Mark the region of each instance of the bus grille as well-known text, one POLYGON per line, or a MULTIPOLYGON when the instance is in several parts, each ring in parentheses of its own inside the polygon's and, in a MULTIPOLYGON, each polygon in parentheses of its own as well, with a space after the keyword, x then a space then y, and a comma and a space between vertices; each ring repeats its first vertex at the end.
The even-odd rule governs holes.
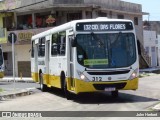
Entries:
POLYGON ((125 74, 130 72, 130 70, 126 70, 124 71, 115 71, 101 72, 87 72, 88 74, 93 75, 112 75, 121 74, 125 74))
POLYGON ((106 88, 113 87, 117 89, 121 89, 125 87, 126 83, 114 83, 112 84, 93 84, 94 88, 97 90, 104 90, 106 88))

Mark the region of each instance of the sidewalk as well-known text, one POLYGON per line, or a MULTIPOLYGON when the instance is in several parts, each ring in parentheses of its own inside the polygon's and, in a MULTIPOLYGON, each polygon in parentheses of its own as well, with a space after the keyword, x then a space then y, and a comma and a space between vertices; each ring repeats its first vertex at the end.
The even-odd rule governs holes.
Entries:
POLYGON ((139 77, 142 78, 140 77, 145 77, 155 75, 160 74, 160 67, 153 67, 155 68, 150 68, 140 69, 139 72, 139 77))
MULTIPOLYGON (((31 77, 25 77, 19 78, 21 77, 15 77, 15 82, 27 82, 31 83, 34 82, 31 77)), ((1 79, 0 78, 0 82, 14 82, 14 81, 13 77, 5 77, 1 79)))
POLYGON ((159 111, 160 113, 160 103, 159 103, 150 109, 154 110, 152 111, 159 111))
MULTIPOLYGON (((7 99, 12 99, 16 97, 24 96, 32 94, 34 89, 36 88, 28 88, 22 89, 18 88, 12 89, 14 88, 8 88, 10 89, 0 89, 0 101, 5 101, 7 99)), ((33 83, 35 82, 31 79, 33 78, 22 77, 24 78, 15 77, 15 82, 33 83)), ((0 83, 4 83, 7 82, 7 83, 10 82, 14 82, 14 81, 13 77, 5 77, 1 79, 0 78, 0 83)), ((0 88, 1 88, 1 84, 0 84, 0 88)))
POLYGON ((145 72, 148 73, 155 73, 159 72, 160 74, 160 67, 151 67, 153 68, 149 68, 141 69, 138 71, 141 73, 145 72))
POLYGON ((12 89, 8 90, 4 90, 0 92, 0 101, 4 101, 8 99, 12 99, 17 97, 29 95, 33 93, 33 89, 31 88, 27 88, 29 89, 14 89, 16 90, 12 89))

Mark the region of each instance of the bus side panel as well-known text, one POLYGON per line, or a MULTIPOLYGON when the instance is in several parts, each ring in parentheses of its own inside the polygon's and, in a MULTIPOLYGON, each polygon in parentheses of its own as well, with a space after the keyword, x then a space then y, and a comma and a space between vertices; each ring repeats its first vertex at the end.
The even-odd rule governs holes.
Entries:
POLYGON ((32 79, 36 82, 38 82, 38 69, 36 69, 36 68, 35 65, 36 67, 35 63, 36 65, 35 60, 34 58, 31 58, 31 73, 32 79))
POLYGON ((49 77, 49 81, 50 85, 57 88, 61 88, 60 77, 61 76, 57 76, 51 75, 49 77))
MULTIPOLYGON (((39 57, 38 60, 38 82, 40 82, 39 79, 40 81, 39 76, 40 72, 44 75, 46 72, 45 62, 45 58, 43 57, 39 57)), ((44 76, 43 79, 44 81, 44 76)))
POLYGON ((49 74, 43 74, 43 84, 49 85, 49 74))
POLYGON ((35 41, 32 41, 32 46, 31 57, 32 55, 31 60, 31 73, 32 79, 36 82, 38 82, 38 59, 37 61, 38 57, 38 47, 35 43, 35 41))

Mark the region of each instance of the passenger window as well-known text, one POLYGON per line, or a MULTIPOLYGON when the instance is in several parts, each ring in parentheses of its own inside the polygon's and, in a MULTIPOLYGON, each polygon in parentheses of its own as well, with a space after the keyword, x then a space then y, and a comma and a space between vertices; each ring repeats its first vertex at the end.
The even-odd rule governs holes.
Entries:
POLYGON ((45 37, 39 39, 39 43, 38 56, 40 57, 44 57, 45 55, 45 37))
POLYGON ((32 46, 31 53, 31 57, 34 58, 34 50, 35 48, 34 41, 32 41, 32 46))
POLYGON ((51 55, 54 56, 61 55, 59 56, 64 56, 65 55, 66 47, 66 32, 59 32, 61 33, 56 34, 58 33, 52 35, 52 45, 51 49, 52 47, 51 51, 51 55))
POLYGON ((52 37, 52 41, 51 54, 52 56, 56 56, 58 53, 58 47, 57 43, 58 39, 58 34, 53 34, 52 37))
POLYGON ((65 56, 66 46, 66 32, 60 32, 59 35, 59 54, 63 56, 64 54, 65 56))

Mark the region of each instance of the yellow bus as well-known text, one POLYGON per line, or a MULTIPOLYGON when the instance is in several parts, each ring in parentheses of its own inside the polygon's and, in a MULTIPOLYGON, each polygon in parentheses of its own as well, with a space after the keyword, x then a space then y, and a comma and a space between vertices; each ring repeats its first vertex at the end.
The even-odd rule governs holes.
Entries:
POLYGON ((31 67, 32 77, 34 81, 40 83, 40 87, 43 92, 48 87, 54 87, 58 88, 63 89, 68 100, 71 96, 71 93, 78 94, 78 93, 89 92, 103 91, 110 92, 113 97, 118 97, 118 90, 136 90, 138 87, 138 83, 139 67, 137 45, 136 38, 135 29, 134 25, 132 21, 128 20, 101 18, 94 19, 75 20, 56 27, 36 35, 32 37, 31 67))
POLYGON ((4 76, 4 59, 3 55, 2 46, 0 44, 0 78, 3 78, 4 76))

